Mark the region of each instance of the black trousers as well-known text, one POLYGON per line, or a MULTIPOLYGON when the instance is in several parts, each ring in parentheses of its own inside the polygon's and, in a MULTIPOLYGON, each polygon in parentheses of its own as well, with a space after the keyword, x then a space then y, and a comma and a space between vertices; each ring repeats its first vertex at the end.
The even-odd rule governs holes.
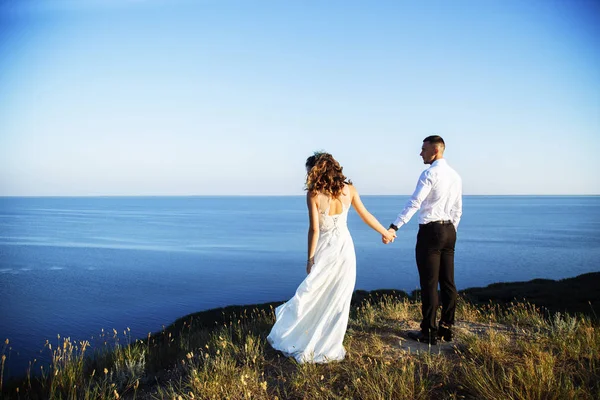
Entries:
POLYGON ((456 229, 452 223, 432 223, 420 225, 417 238, 416 251, 416 260, 420 278, 423 320, 420 327, 425 334, 437 332, 436 316, 438 305, 438 282, 440 286, 442 309, 440 323, 450 326, 454 325, 457 293, 454 281, 454 258, 456 238, 456 229))

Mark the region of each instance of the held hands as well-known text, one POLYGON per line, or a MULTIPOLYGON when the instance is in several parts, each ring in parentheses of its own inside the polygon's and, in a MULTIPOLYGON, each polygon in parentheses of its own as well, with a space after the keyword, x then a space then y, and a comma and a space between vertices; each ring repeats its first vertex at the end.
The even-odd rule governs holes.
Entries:
POLYGON ((394 229, 390 228, 391 229, 388 229, 386 233, 382 235, 382 241, 384 244, 388 244, 394 242, 395 238, 397 237, 394 229))

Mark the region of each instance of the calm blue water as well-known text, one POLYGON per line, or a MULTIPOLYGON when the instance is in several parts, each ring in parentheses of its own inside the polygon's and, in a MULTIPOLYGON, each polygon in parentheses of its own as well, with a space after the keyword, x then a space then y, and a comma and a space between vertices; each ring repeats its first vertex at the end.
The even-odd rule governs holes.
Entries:
MULTIPOLYGON (((38 355, 46 339, 55 340, 57 334, 86 340, 103 329, 131 330, 134 337, 142 337, 186 314, 220 306, 284 300, 291 297, 305 273, 307 217, 304 197, 107 197, 103 198, 0 198, 0 340, 11 339, 13 369, 38 355)), ((600 197, 467 196, 464 200, 464 216, 459 228, 456 258, 456 281, 459 289, 502 281, 513 281, 546 278, 557 279, 600 270, 600 197)), ((357 252, 357 289, 396 288, 411 291, 418 287, 418 277, 414 260, 414 248, 418 224, 416 216, 399 231, 397 241, 388 247, 381 244, 379 235, 362 223, 355 212, 351 211, 349 221, 357 252)), ((404 196, 364 196, 363 202, 386 227, 408 199, 404 196)))

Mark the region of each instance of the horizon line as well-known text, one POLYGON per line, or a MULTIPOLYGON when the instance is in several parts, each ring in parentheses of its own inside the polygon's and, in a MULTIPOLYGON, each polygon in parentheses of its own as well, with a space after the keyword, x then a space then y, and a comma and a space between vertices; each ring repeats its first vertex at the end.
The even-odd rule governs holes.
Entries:
MULTIPOLYGON (((304 197, 304 194, 133 194, 129 195, 125 194, 95 194, 91 195, 0 195, 0 198, 118 198, 151 197, 304 197)), ((600 193, 594 194, 539 194, 533 193, 531 194, 463 194, 463 196, 480 196, 509 197, 599 197, 600 193)), ((370 196, 390 197, 397 196, 410 196, 413 194, 361 194, 361 197, 370 196)))

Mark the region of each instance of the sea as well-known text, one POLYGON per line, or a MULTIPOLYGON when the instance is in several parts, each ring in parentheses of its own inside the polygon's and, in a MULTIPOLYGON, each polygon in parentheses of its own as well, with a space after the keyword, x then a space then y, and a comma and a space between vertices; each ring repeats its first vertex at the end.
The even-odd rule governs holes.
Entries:
MULTIPOLYGON (((109 331, 127 332, 133 340, 159 331, 180 317, 203 310, 230 305, 254 304, 289 299, 305 276, 308 219, 305 198, 301 196, 262 197, 258 196, 200 197, 0 197, 0 349, 9 340, 3 351, 8 357, 6 374, 22 374, 29 361, 47 356, 46 340, 56 344, 59 336, 79 340, 88 340, 109 331)), ((560 279, 600 270, 600 196, 464 196, 464 214, 458 229, 455 262, 455 278, 458 289, 483 286, 496 282, 524 281, 536 278, 560 279)), ((355 245, 357 260, 357 289, 371 290, 391 287, 409 292, 419 287, 414 251, 418 226, 417 216, 399 230, 397 240, 388 246, 381 243, 381 236, 362 222, 355 211, 351 209, 348 222, 355 245)), ((362 196, 365 206, 386 227, 392 222, 409 196, 362 196)))

